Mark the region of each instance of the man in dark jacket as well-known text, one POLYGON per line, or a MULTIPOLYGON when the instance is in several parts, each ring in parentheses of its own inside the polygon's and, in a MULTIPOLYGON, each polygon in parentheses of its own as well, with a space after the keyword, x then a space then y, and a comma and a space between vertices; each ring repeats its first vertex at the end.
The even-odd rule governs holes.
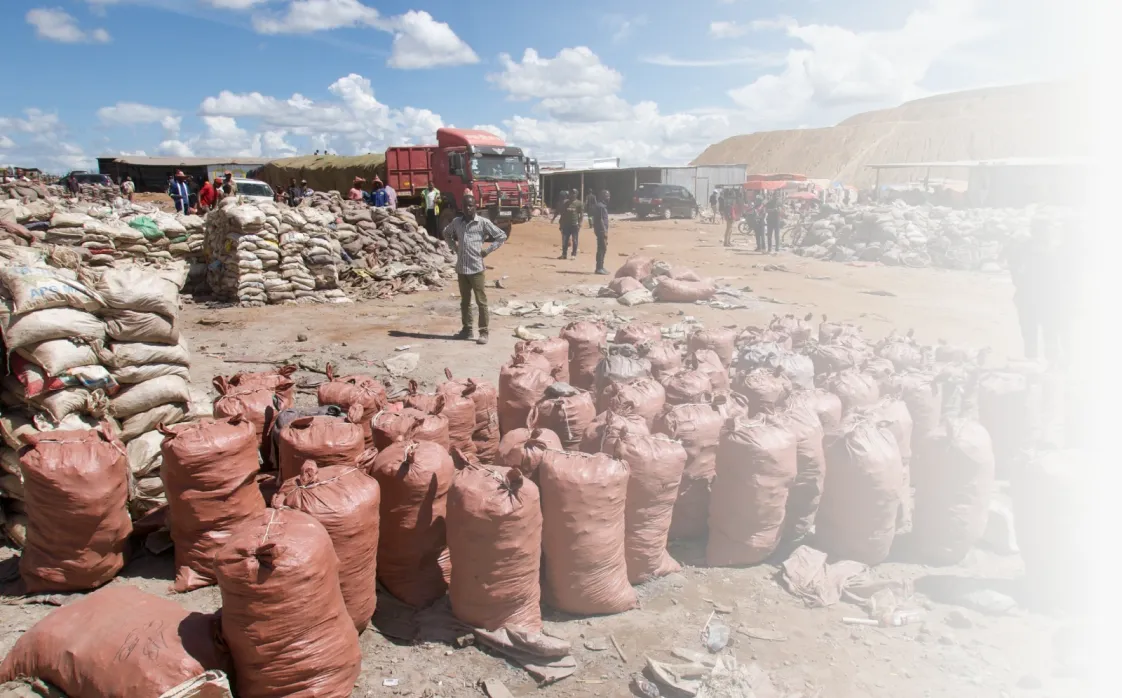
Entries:
POLYGON ((607 204, 610 200, 610 191, 603 190, 598 201, 592 196, 594 204, 589 214, 597 241, 595 274, 606 275, 610 273, 604 266, 607 247, 607 238, 609 226, 609 221, 607 204))
POLYGON ((567 190, 562 190, 557 195, 552 210, 551 225, 557 218, 561 214, 568 199, 569 194, 567 190))
POLYGON ((177 170, 169 186, 168 194, 173 200, 177 212, 185 214, 188 213, 190 198, 190 189, 187 183, 186 177, 181 170, 177 170))
POLYGON ((1054 247, 1053 225, 1047 218, 1038 215, 1032 222, 1030 236, 1012 240, 1007 247, 1006 254, 1011 277, 1015 288, 1014 301, 1022 334, 1025 358, 1032 359, 1044 358, 1051 362, 1060 361, 1059 352, 1062 332, 1057 321, 1060 314, 1055 312, 1057 284, 1056 273, 1058 250, 1054 247), (1044 339, 1043 358, 1040 349, 1040 341, 1042 334, 1044 339))
POLYGON ((561 213, 562 251, 560 259, 567 259, 570 239, 572 244, 572 257, 576 258, 578 250, 578 243, 580 227, 585 213, 584 204, 576 197, 571 197, 563 206, 561 213))
POLYGON ((778 253, 780 250, 780 242, 783 208, 783 202, 778 193, 773 191, 769 200, 766 206, 766 239, 768 252, 773 252, 778 253))
POLYGON ((719 198, 719 203, 721 214, 725 221, 726 227, 724 238, 724 247, 732 247, 733 223, 734 225, 733 210, 733 195, 730 189, 723 189, 719 198))

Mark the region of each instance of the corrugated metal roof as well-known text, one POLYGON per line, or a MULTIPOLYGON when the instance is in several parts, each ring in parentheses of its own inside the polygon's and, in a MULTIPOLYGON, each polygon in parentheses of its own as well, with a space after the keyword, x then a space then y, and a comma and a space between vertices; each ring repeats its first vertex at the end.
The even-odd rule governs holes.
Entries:
POLYGON ((271 160, 267 158, 215 158, 193 157, 182 158, 170 157, 126 156, 116 157, 109 156, 101 159, 109 159, 122 164, 160 166, 168 167, 175 166, 186 166, 235 165, 263 165, 271 160))
POLYGON ((662 166, 639 166, 637 167, 603 168, 570 169, 542 171, 541 176, 551 175, 568 174, 593 173, 599 173, 604 174, 626 172, 638 170, 659 170, 666 169, 662 166))

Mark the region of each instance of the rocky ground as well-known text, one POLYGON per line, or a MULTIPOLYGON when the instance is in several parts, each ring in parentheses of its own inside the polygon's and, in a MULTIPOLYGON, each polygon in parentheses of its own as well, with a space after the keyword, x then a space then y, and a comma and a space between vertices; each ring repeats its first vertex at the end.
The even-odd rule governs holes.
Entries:
MULTIPOLYGON (((741 235, 732 251, 719 246, 723 228, 689 221, 620 222, 612 228, 608 267, 617 267, 625 256, 639 251, 693 268, 753 294, 748 308, 733 310, 658 303, 625 309, 612 299, 588 298, 566 290, 603 281, 593 275, 594 236, 582 230, 583 247, 577 260, 559 261, 559 233, 546 220, 516 227, 509 245, 489 258, 488 280, 504 286, 488 290, 493 309, 513 302, 554 300, 571 305, 563 316, 493 316, 491 343, 485 347, 449 340, 459 328, 458 303, 452 288, 351 305, 245 308, 186 305, 186 328, 196 360, 191 373, 195 385, 208 388, 211 376, 290 362, 301 364, 300 385, 312 386, 329 360, 350 371, 388 375, 383 361, 415 352, 419 365, 410 375, 432 386, 448 367, 456 374, 497 380, 499 366, 511 355, 518 325, 549 335, 581 314, 613 311, 670 326, 689 315, 715 325, 764 323, 775 313, 825 313, 833 320, 860 323, 871 338, 914 327, 918 340, 993 348, 994 362, 1016 357, 1020 350, 1010 282, 1002 275, 831 263, 793 256, 756 254, 741 235)), ((1015 596, 1020 559, 976 549, 960 567, 938 569, 892 561, 875 569, 874 577, 913 582, 924 620, 896 629, 847 625, 841 618, 866 614, 845 601, 829 608, 809 609, 775 582, 776 568, 706 569, 703 546, 674 546, 671 552, 685 565, 682 572, 640 588, 641 609, 610 617, 575 619, 547 613, 549 631, 571 640, 579 669, 574 676, 540 691, 523 671, 481 650, 440 644, 397 645, 371 629, 363 634, 364 670, 354 695, 478 696, 480 679, 499 678, 515 695, 570 696, 628 696, 630 678, 644 667, 646 657, 670 661, 672 648, 703 650, 699 633, 710 617, 732 628, 729 650, 741 661, 757 661, 785 691, 810 696, 1055 696, 1087 693, 1078 680, 1066 674, 1054 647, 1054 634, 1068 619, 1022 608, 996 616, 948 603, 959 589, 980 585, 1015 596)), ((114 583, 135 584, 150 592, 166 594, 172 574, 171 553, 155 556, 141 553, 114 583)), ((0 652, 6 652, 22 632, 51 610, 46 604, 0 605, 0 652)), ((190 609, 213 610, 221 603, 216 587, 176 597, 190 609)), ((314 390, 303 390, 298 401, 314 402, 314 390)))

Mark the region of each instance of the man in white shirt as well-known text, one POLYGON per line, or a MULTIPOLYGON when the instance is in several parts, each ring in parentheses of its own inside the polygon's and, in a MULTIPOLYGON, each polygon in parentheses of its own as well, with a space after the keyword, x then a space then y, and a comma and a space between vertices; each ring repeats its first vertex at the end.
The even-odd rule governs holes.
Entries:
POLYGON ((431 180, 427 187, 423 192, 423 196, 425 208, 425 226, 430 235, 435 236, 439 235, 438 226, 439 200, 440 194, 439 190, 435 188, 431 180))
POLYGON ((477 340, 477 344, 487 344, 489 337, 489 313, 486 293, 485 266, 484 259, 500 247, 506 240, 507 234, 486 218, 476 215, 476 206, 473 195, 470 190, 463 193, 463 213, 452 221, 443 232, 444 239, 456 254, 455 266, 461 298, 462 329, 454 338, 466 340, 473 339, 471 301, 473 294, 478 308, 480 334, 477 340))

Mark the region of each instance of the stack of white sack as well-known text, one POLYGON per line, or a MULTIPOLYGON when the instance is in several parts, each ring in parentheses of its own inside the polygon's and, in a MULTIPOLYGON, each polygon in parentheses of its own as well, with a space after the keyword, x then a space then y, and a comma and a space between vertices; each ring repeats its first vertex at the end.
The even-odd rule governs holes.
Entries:
POLYGON ((346 294, 338 286, 338 271, 342 250, 335 231, 335 218, 331 213, 314 209, 279 207, 269 202, 239 204, 229 198, 206 218, 207 284, 219 299, 235 300, 244 305, 291 302, 347 302, 346 294))
MULTIPOLYGON (((99 348, 99 359, 109 370, 120 390, 109 400, 108 413, 120 422, 120 437, 127 445, 134 482, 130 500, 135 514, 142 513, 165 501, 159 473, 161 434, 155 429, 159 425, 170 425, 192 417, 189 378, 190 355, 186 340, 180 331, 179 291, 185 278, 185 268, 181 265, 172 269, 158 270, 129 266, 108 268, 82 275, 89 285, 104 301, 105 309, 100 313, 105 323, 106 341, 99 348)), ((207 404, 204 398, 195 402, 200 405, 207 404)))
MULTIPOLYGON (((17 453, 34 433, 59 429, 83 429, 107 421, 128 448, 134 480, 131 505, 135 514, 142 514, 160 502, 159 463, 132 442, 143 435, 147 444, 154 442, 156 424, 172 424, 191 417, 188 381, 189 353, 178 331, 178 283, 185 273, 182 263, 172 270, 150 271, 135 267, 84 268, 80 273, 50 265, 37 248, 8 248, 0 258, 0 328, 9 360, 0 395, 4 408, 0 421, 0 462, 6 474, 0 482, 8 535, 18 544, 22 512, 22 482, 17 453)), ((194 404, 209 405, 203 395, 194 404)))
POLYGON ((150 205, 129 203, 122 198, 111 204, 50 198, 25 203, 15 200, 0 200, 0 218, 29 227, 39 242, 83 249, 83 262, 88 265, 108 265, 122 259, 154 262, 202 258, 205 222, 200 216, 165 213, 150 205))

